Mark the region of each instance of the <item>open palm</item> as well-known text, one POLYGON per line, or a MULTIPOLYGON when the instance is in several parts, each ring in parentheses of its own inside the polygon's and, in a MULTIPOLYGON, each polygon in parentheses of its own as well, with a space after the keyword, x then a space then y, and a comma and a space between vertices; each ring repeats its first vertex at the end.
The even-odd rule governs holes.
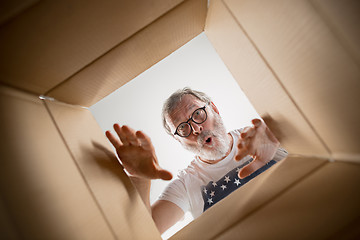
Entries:
POLYGON ((253 119, 252 122, 253 126, 248 128, 243 131, 237 145, 238 149, 237 154, 234 159, 238 161, 249 154, 254 160, 249 164, 243 168, 239 173, 239 177, 243 178, 249 175, 257 170, 273 159, 278 148, 280 144, 279 142, 264 122, 259 119, 253 119))
POLYGON ((135 131, 127 126, 121 126, 118 124, 114 124, 114 129, 117 134, 117 137, 109 131, 106 131, 106 135, 109 140, 115 148, 118 156, 123 166, 129 174, 138 177, 150 179, 159 179, 168 180, 172 179, 172 174, 168 171, 163 169, 159 166, 155 151, 150 139, 147 135, 140 131, 135 131))

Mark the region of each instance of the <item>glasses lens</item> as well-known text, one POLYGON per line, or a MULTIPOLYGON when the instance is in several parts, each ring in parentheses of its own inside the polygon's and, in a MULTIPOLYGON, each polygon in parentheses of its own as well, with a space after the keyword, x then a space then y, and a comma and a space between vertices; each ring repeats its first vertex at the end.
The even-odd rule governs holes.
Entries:
POLYGON ((205 110, 203 109, 198 109, 193 113, 192 118, 192 120, 196 123, 202 123, 206 120, 207 116, 205 110))
POLYGON ((190 135, 191 131, 191 127, 189 123, 184 123, 186 122, 182 123, 178 126, 177 131, 177 132, 180 136, 185 137, 189 135, 190 135))

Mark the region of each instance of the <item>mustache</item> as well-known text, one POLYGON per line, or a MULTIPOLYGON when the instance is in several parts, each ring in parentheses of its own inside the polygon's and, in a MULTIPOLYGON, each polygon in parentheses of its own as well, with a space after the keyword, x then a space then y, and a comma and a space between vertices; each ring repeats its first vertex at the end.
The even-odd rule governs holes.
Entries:
POLYGON ((202 133, 198 135, 197 140, 198 145, 202 147, 203 146, 204 146, 205 141, 208 137, 212 137, 212 138, 216 137, 216 134, 214 132, 207 130, 202 132, 200 132, 202 133))
POLYGON ((220 129, 224 129, 225 133, 226 131, 224 125, 221 119, 221 118, 216 115, 215 116, 214 129, 213 131, 205 130, 200 133, 197 138, 197 144, 201 147, 203 147, 205 144, 205 140, 209 137, 214 138, 219 138, 217 137, 221 136, 220 129))

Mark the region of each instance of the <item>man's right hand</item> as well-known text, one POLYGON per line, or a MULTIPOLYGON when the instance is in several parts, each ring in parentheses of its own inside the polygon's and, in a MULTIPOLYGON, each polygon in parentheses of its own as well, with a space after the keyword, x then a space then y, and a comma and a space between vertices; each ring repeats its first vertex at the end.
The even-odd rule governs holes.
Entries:
POLYGON ((110 131, 106 131, 106 135, 109 140, 116 150, 118 156, 123 166, 128 172, 130 174, 136 177, 151 179, 159 179, 168 180, 172 179, 172 174, 168 171, 161 168, 158 163, 154 148, 149 137, 140 131, 135 131, 127 126, 121 126, 118 124, 114 124, 114 129, 118 136, 114 136, 110 131))

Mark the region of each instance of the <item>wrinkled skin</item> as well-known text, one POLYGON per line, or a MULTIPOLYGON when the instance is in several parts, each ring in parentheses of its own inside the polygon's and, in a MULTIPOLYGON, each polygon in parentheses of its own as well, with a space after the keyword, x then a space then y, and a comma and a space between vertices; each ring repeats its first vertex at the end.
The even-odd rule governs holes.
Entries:
POLYGON ((154 148, 149 137, 140 131, 135 131, 127 126, 121 126, 118 124, 114 124, 114 129, 118 135, 116 136, 109 131, 106 132, 106 136, 115 148, 118 156, 121 161, 123 166, 129 174, 137 177, 151 179, 159 179, 168 180, 172 179, 172 174, 168 171, 161 168, 158 163, 154 148))
POLYGON ((258 119, 253 119, 252 121, 253 127, 248 127, 242 132, 239 140, 237 144, 238 151, 236 155, 234 159, 238 161, 249 154, 254 160, 240 171, 239 172, 239 177, 244 178, 263 166, 268 162, 272 160, 280 144, 274 135, 262 120, 258 119))
MULTIPOLYGON (((168 180, 172 179, 172 175, 169 171, 162 169, 159 165, 154 148, 149 137, 141 131, 135 131, 127 126, 121 126, 118 124, 114 124, 114 129, 117 134, 117 137, 109 131, 106 132, 106 136, 115 148, 119 158, 128 173, 134 176, 149 179, 159 179, 168 180)), ((239 172, 239 177, 244 178, 263 166, 273 158, 280 144, 270 130, 262 120, 258 119, 253 119, 252 122, 253 126, 245 128, 240 137, 237 143, 237 153, 234 160, 239 161, 245 156, 250 155, 254 160, 239 172)))

